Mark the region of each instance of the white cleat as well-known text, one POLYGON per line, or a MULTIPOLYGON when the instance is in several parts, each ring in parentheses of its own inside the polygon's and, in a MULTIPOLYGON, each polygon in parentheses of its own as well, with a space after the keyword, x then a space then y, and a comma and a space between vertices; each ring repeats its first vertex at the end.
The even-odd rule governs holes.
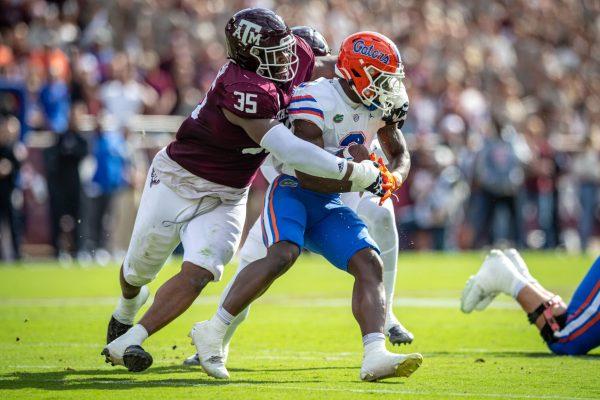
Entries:
POLYGON ((500 250, 491 250, 476 275, 470 277, 463 290, 461 298, 461 310, 465 313, 469 313, 476 309, 480 311, 484 309, 488 306, 498 293, 502 292, 511 295, 515 287, 518 282, 524 282, 525 278, 520 275, 513 265, 509 258, 504 255, 500 250))
POLYGON ((386 350, 375 352, 371 352, 363 358, 360 374, 360 379, 369 382, 395 377, 408 377, 417 370, 422 363, 423 359, 422 355, 417 353, 407 354, 398 354, 392 353, 386 350))
POLYGON ((493 301, 497 296, 500 292, 492 292, 487 297, 483 298, 480 302, 476 304, 475 309, 477 311, 482 311, 486 309, 493 301))
POLYGON ((229 379, 230 375, 225 366, 225 360, 222 345, 222 337, 218 336, 212 327, 210 321, 202 321, 194 325, 189 335, 196 348, 199 364, 208 375, 218 379, 229 379))
MULTIPOLYGON (((192 355, 191 355, 184 360, 183 363, 184 366, 201 366, 198 354, 196 353, 192 355)), ((223 347, 223 362, 226 366, 229 350, 229 344, 227 344, 227 345, 223 347)))
POLYGON ((184 360, 183 363, 184 366, 200 366, 200 363, 199 358, 197 353, 193 353, 195 354, 191 355, 184 360))

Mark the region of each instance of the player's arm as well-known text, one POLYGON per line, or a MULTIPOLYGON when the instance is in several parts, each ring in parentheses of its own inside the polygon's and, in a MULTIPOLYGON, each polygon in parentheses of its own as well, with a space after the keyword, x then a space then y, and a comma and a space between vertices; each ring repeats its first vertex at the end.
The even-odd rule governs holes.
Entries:
MULTIPOLYGON (((351 191, 353 185, 348 181, 322 178, 296 171, 296 175, 302 187, 309 190, 324 193, 338 193, 351 191)), ((324 142, 321 129, 313 123, 306 120, 298 119, 293 121, 294 127, 294 134, 298 137, 304 140, 322 148, 324 147, 324 142)))
POLYGON ((299 138, 281 123, 275 119, 257 119, 243 118, 222 107, 223 114, 229 122, 242 128, 253 140, 279 160, 294 169, 308 174, 326 178, 350 181, 356 186, 378 193, 382 190, 379 185, 380 171, 370 162, 354 163, 332 155, 314 144, 299 138))
POLYGON ((322 77, 330 79, 335 77, 335 67, 338 58, 337 55, 331 55, 327 56, 315 57, 315 62, 310 80, 312 81, 318 78, 322 77))
POLYGON ((388 167, 396 180, 398 188, 406 181, 411 165, 410 153, 409 153, 406 141, 401 131, 396 124, 388 124, 378 130, 377 135, 383 151, 389 162, 389 166, 388 167))
POLYGON ((384 152, 390 164, 390 168, 396 184, 392 191, 400 187, 407 179, 411 164, 410 156, 405 138, 400 130, 406 120, 409 107, 409 99, 404 85, 402 85, 401 94, 398 98, 396 105, 389 114, 382 118, 386 125, 378 130, 378 138, 384 152))

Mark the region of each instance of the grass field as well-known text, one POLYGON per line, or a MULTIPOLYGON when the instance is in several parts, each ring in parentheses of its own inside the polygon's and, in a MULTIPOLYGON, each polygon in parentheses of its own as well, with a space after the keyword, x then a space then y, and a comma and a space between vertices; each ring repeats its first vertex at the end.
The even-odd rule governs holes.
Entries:
MULTIPOLYGON (((0 399, 238 399, 340 399, 363 398, 412 399, 600 399, 600 350, 585 357, 557 357, 550 354, 534 328, 528 325, 525 316, 508 297, 502 296, 485 312, 465 316, 458 309, 459 294, 467 277, 478 269, 483 254, 401 254, 397 288, 396 313, 417 338, 413 344, 394 351, 421 352, 424 356, 424 364, 411 378, 364 384, 358 378, 362 351, 359 330, 351 314, 350 304, 351 278, 314 256, 305 256, 254 306, 249 319, 239 330, 231 349, 229 365, 232 379, 226 382, 212 380, 198 370, 181 367, 181 360, 194 350, 186 336, 193 322, 205 319, 213 313, 219 294, 235 268, 231 265, 224 280, 209 287, 193 307, 172 324, 149 339, 144 347, 154 355, 155 364, 144 373, 134 375, 106 364, 101 356, 107 320, 115 304, 118 291, 117 267, 62 268, 54 264, 0 267, 0 399)), ((525 254, 533 274, 550 289, 568 299, 593 259, 552 253, 525 254)), ((172 261, 152 285, 153 291, 178 269, 178 261, 172 261)))

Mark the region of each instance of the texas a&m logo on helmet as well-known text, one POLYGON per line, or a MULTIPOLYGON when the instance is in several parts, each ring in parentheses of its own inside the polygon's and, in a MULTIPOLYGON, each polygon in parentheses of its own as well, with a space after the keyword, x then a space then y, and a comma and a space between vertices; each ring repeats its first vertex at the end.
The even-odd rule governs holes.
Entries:
POLYGON ((272 11, 264 8, 248 8, 235 13, 225 27, 225 33, 228 53, 228 57, 243 68, 247 69, 275 82, 287 82, 293 80, 298 67, 298 58, 296 54, 296 39, 281 17, 272 11))
POLYGON ((261 36, 260 32, 262 28, 261 25, 242 19, 233 33, 233 36, 240 40, 244 45, 248 45, 250 43, 257 45, 260 45, 261 36))

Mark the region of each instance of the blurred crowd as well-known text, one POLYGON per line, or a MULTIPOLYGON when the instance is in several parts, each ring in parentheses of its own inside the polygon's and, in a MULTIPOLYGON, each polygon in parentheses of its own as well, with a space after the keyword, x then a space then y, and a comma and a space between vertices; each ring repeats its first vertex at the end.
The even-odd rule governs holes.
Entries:
POLYGON ((426 0, 283 0, 279 1, 221 0, 0 0, 0 238, 0 256, 18 258, 39 227, 40 214, 27 204, 45 202, 52 255, 71 257, 108 256, 126 248, 135 202, 151 155, 138 148, 144 138, 130 123, 136 114, 187 115, 200 101, 226 57, 223 32, 226 21, 235 11, 252 5, 275 9, 291 25, 309 25, 323 32, 334 51, 345 36, 359 30, 377 30, 396 41, 404 61, 411 106, 404 129, 414 161, 409 180, 395 198, 398 225, 404 249, 474 249, 503 241, 520 247, 588 249, 598 232, 600 171, 600 3, 593 0, 514 0, 492 1, 426 0), (32 143, 37 131, 51 131, 49 143, 32 143), (44 149, 39 158, 32 147, 44 149))

